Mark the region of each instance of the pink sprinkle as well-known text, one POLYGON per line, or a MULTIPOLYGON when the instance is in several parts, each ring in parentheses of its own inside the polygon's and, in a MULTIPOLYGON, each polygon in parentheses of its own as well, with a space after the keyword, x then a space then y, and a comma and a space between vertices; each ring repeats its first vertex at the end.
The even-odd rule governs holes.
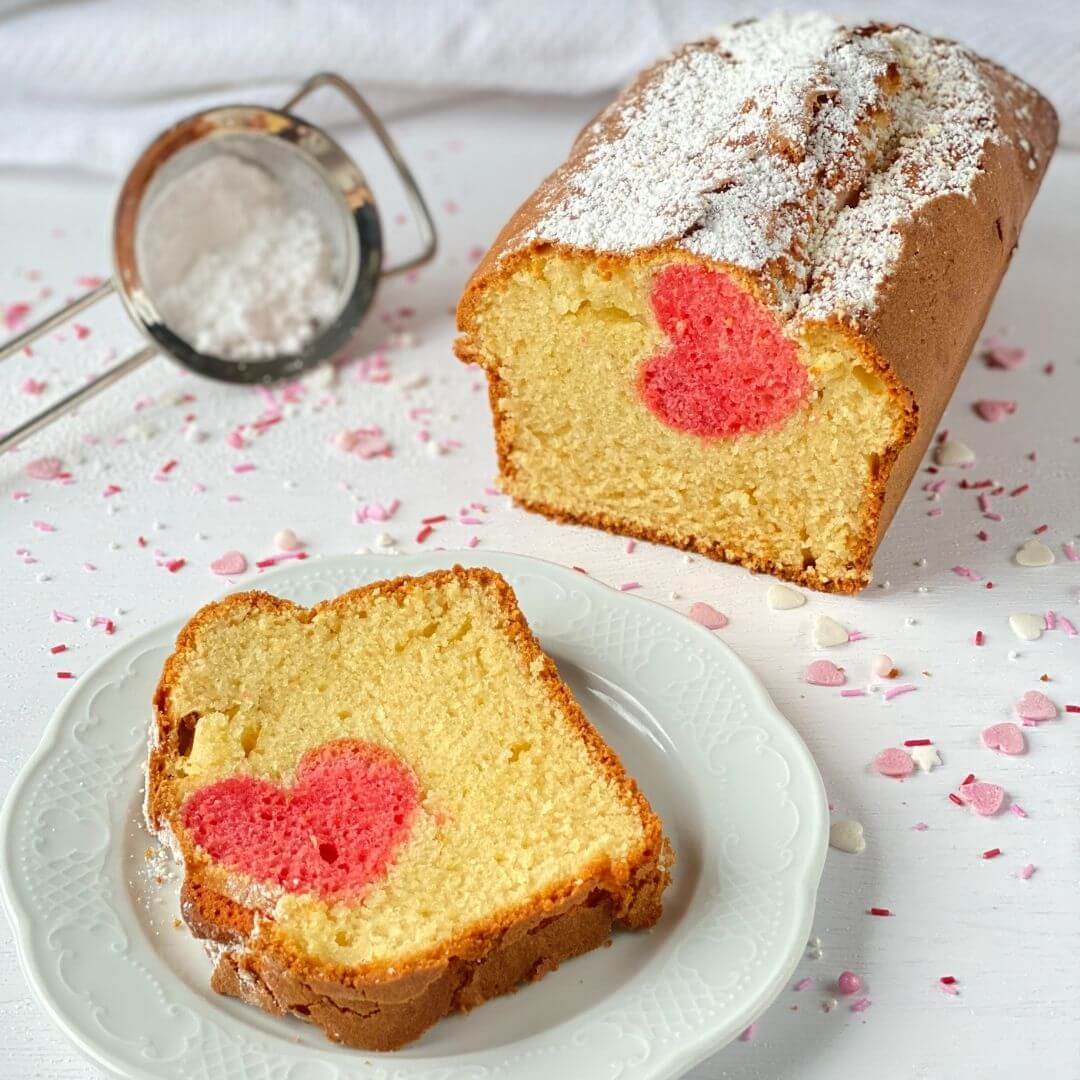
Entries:
POLYGON ((1044 628, 1047 630, 1053 630, 1057 628, 1057 616, 1053 610, 1049 610, 1044 617, 1044 628))
POLYGON ((77 340, 82 340, 88 337, 91 332, 90 328, 78 323, 73 323, 73 330, 77 340))
POLYGON ((81 275, 75 279, 77 285, 83 288, 90 289, 96 288, 102 284, 104 280, 102 277, 95 275, 81 275))
POLYGON ((422 543, 432 535, 434 529, 429 525, 425 525, 417 532, 415 539, 416 543, 422 543))
POLYGON ((981 580, 981 576, 968 567, 960 565, 952 566, 952 572, 958 576, 973 581, 977 581, 981 580))
POLYGON ((102 497, 109 497, 121 492, 122 488, 114 484, 109 484, 102 492, 102 497))
POLYGON ((97 570, 96 565, 85 561, 82 565, 82 569, 86 572, 93 572, 97 570))
POLYGON ((984 530, 979 530, 976 535, 980 541, 985 542, 989 540, 989 534, 984 530))
POLYGON ((463 516, 458 519, 460 524, 473 525, 481 525, 484 523, 482 519, 472 516, 463 516))
POLYGON ((479 544, 480 540, 478 536, 474 535, 469 538, 466 546, 470 548, 475 548, 479 544))
POLYGON ((169 573, 175 573, 181 569, 186 565, 186 560, 183 558, 173 558, 165 561, 164 564, 169 573))
POLYGON ((950 996, 958 996, 959 992, 958 988, 954 985, 950 983, 946 983, 942 979, 939 983, 939 989, 944 993, 950 996))
POLYGON ((793 990, 797 992, 801 992, 806 990, 813 986, 813 978, 808 976, 802 979, 794 985, 793 990))
POLYGON ((940 516, 943 512, 942 507, 934 507, 927 512, 927 516, 934 517, 940 516))
POLYGON ((47 387, 47 382, 38 380, 29 377, 21 384, 21 389, 24 393, 35 396, 40 395, 47 387))
POLYGON ((1000 522, 1004 520, 1001 514, 994 512, 987 512, 983 514, 983 517, 987 519, 996 522, 1000 522))
POLYGON ((30 492, 23 490, 17 490, 12 492, 12 500, 24 502, 29 500, 30 496, 30 492))
POLYGON ((239 431, 233 431, 228 434, 225 439, 226 444, 231 447, 237 449, 242 448, 246 445, 244 440, 239 431))
POLYGON ((1013 802, 1010 807, 1011 812, 1015 815, 1021 818, 1025 818, 1028 816, 1025 810, 1017 803, 1013 802))
POLYGON ((878 753, 874 760, 873 765, 874 769, 883 776, 895 778, 903 778, 912 774, 915 768, 913 760, 907 752, 898 748, 888 748, 878 753))
POLYGON ((871 1005, 870 998, 862 997, 853 1002, 850 1008, 852 1012, 859 1013, 866 1011, 871 1005))
POLYGON ((30 313, 31 309, 30 303, 20 302, 8 306, 4 312, 3 317, 3 322, 6 329, 10 331, 15 331, 20 328, 26 317, 30 313))
POLYGON ((29 478, 39 480, 54 480, 63 473, 63 463, 59 457, 42 457, 28 463, 25 468, 25 475, 29 478))
POLYGON ((720 629, 728 625, 729 620, 725 615, 706 603, 702 602, 695 602, 690 608, 688 613, 690 618, 706 628, 712 630, 720 629))
POLYGON ((837 990, 841 995, 846 996, 857 993, 861 989, 862 983, 858 975, 851 971, 845 970, 838 975, 837 984, 837 990))
POLYGON ((889 701, 900 695, 917 690, 916 686, 912 684, 902 684, 902 685, 890 688, 883 695, 884 700, 889 701))
POLYGON ((926 831, 929 827, 927 823, 921 821, 916 823, 913 827, 917 831, 926 831))
POLYGON ((848 638, 849 642, 857 642, 862 640, 866 640, 868 636, 859 630, 850 630, 848 638))
POLYGON ((32 523, 33 528, 41 532, 47 532, 51 533, 56 531, 56 527, 51 524, 41 520, 34 520, 32 523))
POLYGON ((55 623, 66 622, 73 623, 77 621, 75 617, 69 614, 53 609, 51 612, 51 620, 55 623))
POLYGON ((248 473, 256 469, 256 464, 249 462, 233 464, 231 467, 233 473, 238 474, 248 473))
POLYGON ((632 539, 628 539, 626 543, 625 550, 626 554, 632 554, 636 547, 636 542, 632 539))
POLYGON ((740 1041, 747 1042, 752 1041, 755 1036, 757 1027, 757 1023, 751 1023, 739 1036, 740 1041))
POLYGON ((983 355, 985 362, 988 367, 1006 370, 1012 370, 1024 363, 1027 358, 1026 350, 1021 347, 1010 345, 997 338, 991 338, 983 355))
POLYGON ((1010 497, 1015 497, 1025 493, 1030 489, 1030 485, 1025 483, 1010 491, 1009 493, 1010 497))
POLYGON ((428 525, 432 525, 444 522, 448 520, 447 515, 443 514, 427 517, 421 519, 421 524, 428 525))
POLYGON ((1019 872, 1019 877, 1023 880, 1028 880, 1034 873, 1036 868, 1035 868, 1034 864, 1028 863, 1019 872))
POLYGON ((1074 543, 1068 542, 1062 545, 1064 554, 1067 560, 1074 562, 1080 561, 1080 556, 1074 543))
POLYGON ((1048 530, 1049 526, 1046 524, 1042 524, 1034 529, 1033 530, 1033 535, 1040 535, 1048 530))
POLYGON ((867 692, 863 689, 859 688, 852 688, 848 689, 840 690, 840 697, 851 698, 867 696, 867 692))
POLYGON ((1058 621, 1059 627, 1064 631, 1067 636, 1072 637, 1077 635, 1078 631, 1074 624, 1065 615, 1058 615, 1058 621))
POLYGON ((973 407, 977 415, 986 422, 999 422, 1016 411, 1017 405, 1016 401, 1004 400, 982 399, 975 402, 973 407))
POLYGON ((995 848, 984 850, 981 857, 985 860, 993 859, 1001 855, 1002 853, 1001 849, 996 846, 995 848))
POLYGON ((640 582, 634 581, 629 581, 623 583, 618 586, 619 591, 623 591, 623 592, 636 590, 642 587, 640 582))

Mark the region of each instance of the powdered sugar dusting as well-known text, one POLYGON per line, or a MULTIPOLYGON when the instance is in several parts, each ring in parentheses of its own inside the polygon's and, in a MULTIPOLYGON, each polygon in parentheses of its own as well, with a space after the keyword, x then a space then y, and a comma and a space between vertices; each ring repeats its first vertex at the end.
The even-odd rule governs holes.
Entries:
POLYGON ((933 40, 908 28, 851 30, 823 15, 783 15, 723 28, 714 39, 689 45, 648 74, 636 90, 613 104, 584 134, 575 159, 556 177, 540 222, 521 241, 545 241, 615 253, 668 245, 761 274, 784 315, 817 320, 836 314, 854 319, 873 308, 877 291, 899 256, 903 238, 897 228, 930 199, 953 192, 968 193, 987 142, 999 138, 993 98, 972 56, 957 45, 933 40))

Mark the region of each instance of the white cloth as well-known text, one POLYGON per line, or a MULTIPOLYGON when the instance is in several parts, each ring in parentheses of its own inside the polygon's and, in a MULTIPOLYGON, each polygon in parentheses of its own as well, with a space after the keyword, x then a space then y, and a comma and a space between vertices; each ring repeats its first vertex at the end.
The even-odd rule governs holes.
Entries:
MULTIPOLYGON (((308 74, 333 69, 356 81, 382 112, 430 105, 476 91, 583 94, 614 88, 678 42, 707 34, 714 25, 768 11, 771 5, 730 0, 437 0, 187 0, 165 3, 154 0, 0 0, 0 165, 77 167, 116 175, 122 173, 155 134, 183 115, 226 101, 279 104, 308 74)), ((1054 0, 1023 6, 1012 0, 891 0, 882 6, 888 18, 963 41, 1030 80, 1054 102, 1062 116, 1065 140, 1080 141, 1080 6, 1073 0, 1054 0)), ((865 20, 881 13, 873 5, 841 0, 829 6, 838 17, 865 20)), ((822 6, 789 2, 780 6, 795 10, 822 6)))

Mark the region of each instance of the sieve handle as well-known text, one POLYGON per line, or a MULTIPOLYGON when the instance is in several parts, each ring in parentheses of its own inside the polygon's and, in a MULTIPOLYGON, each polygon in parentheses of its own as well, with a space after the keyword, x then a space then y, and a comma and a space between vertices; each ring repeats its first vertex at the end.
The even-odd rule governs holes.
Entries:
POLYGON ((156 346, 146 346, 59 400, 0 438, 0 455, 5 452, 107 388, 154 357, 158 351, 156 346))
POLYGON ((393 164, 412 208, 422 246, 420 253, 381 271, 384 276, 395 275, 423 265, 433 258, 437 249, 436 227, 428 207, 412 173, 390 135, 378 116, 354 86, 341 76, 330 72, 324 72, 314 75, 302 84, 283 106, 283 111, 292 112, 297 104, 312 93, 325 86, 331 87, 344 96, 369 125, 393 164))
MULTIPOLYGON (((36 323, 4 344, 0 349, 0 362, 9 358, 67 320, 115 291, 113 279, 108 279, 45 318, 36 323)), ((4 448, 0 443, 0 452, 4 448)))

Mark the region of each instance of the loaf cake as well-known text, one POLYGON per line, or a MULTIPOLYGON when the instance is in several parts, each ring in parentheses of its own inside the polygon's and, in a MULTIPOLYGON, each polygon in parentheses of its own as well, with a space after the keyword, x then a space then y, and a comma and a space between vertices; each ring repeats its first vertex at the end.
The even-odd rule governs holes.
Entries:
POLYGON ((211 987, 277 1014, 289 1014, 321 1026, 332 1040, 372 1050, 400 1048, 450 1011, 465 1011, 609 940, 613 926, 648 928, 658 919, 672 855, 656 814, 583 713, 532 634, 507 583, 492 570, 459 568, 370 585, 308 609, 260 592, 239 593, 203 608, 183 627, 157 687, 147 782, 147 820, 183 867, 183 918, 214 960, 211 987))
POLYGON ((1001 68, 953 43, 897 25, 846 27, 818 14, 742 22, 682 48, 646 72, 578 136, 569 157, 514 214, 470 279, 459 304, 457 355, 487 372, 502 487, 523 507, 554 517, 677 546, 827 591, 855 592, 869 582, 872 556, 920 461, 977 337, 1056 142, 1057 120, 1047 100, 1001 68))

